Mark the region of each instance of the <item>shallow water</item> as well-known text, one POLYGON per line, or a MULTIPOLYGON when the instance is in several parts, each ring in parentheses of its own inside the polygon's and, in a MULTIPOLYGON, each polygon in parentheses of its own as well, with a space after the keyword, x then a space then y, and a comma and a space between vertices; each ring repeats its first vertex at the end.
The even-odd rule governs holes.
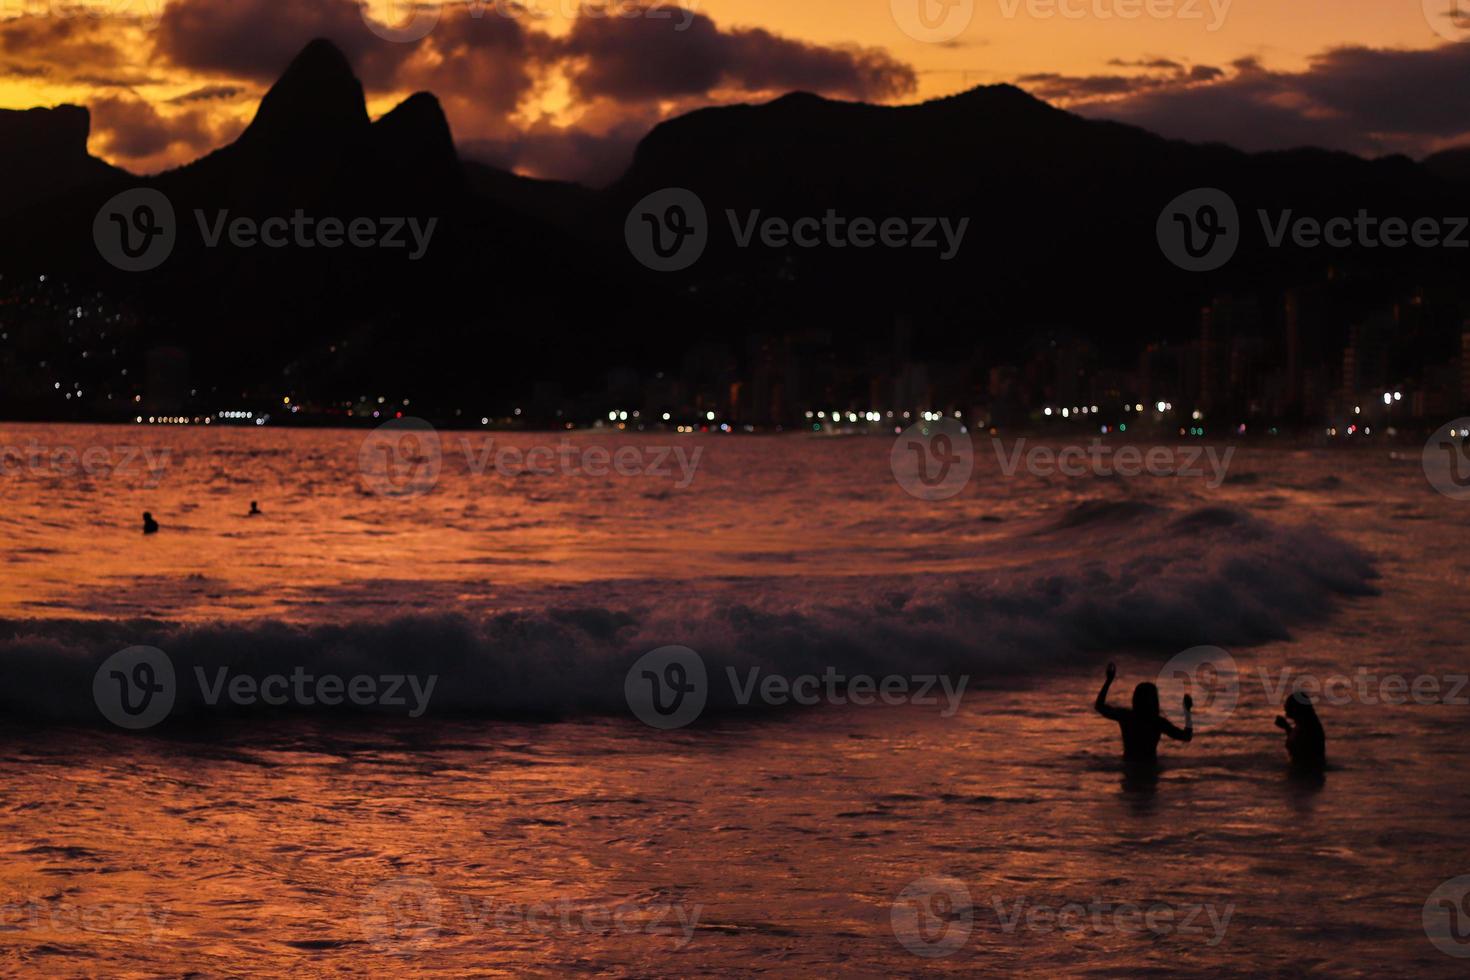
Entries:
MULTIPOLYGON (((989 971, 1462 975, 1464 964, 1430 942, 1422 912, 1436 886, 1469 871, 1464 703, 1387 704, 1355 695, 1321 707, 1333 767, 1319 784, 1292 778, 1284 765, 1273 684, 1358 671, 1438 679, 1442 703, 1470 664, 1461 609, 1470 560, 1462 506, 1426 485, 1414 452, 1240 449, 1222 487, 1194 478, 1005 477, 983 444, 967 491, 951 502, 919 502, 892 481, 888 440, 675 436, 660 444, 705 450, 687 488, 676 477, 476 474, 451 447, 430 493, 386 497, 358 465, 363 432, 7 426, 4 441, 170 450, 157 486, 145 471, 92 475, 7 471, 0 652, 10 665, 0 757, 0 966, 69 975, 179 973, 289 975, 410 970, 458 975, 779 973, 811 975, 989 971), (166 649, 186 678, 192 666, 434 672, 440 685, 423 716, 219 711, 185 696, 169 721, 141 734, 117 732, 99 718, 90 683, 101 659, 132 642, 166 649), (697 649, 715 679, 746 671, 964 675, 968 684, 954 714, 943 703, 736 710, 728 690, 691 727, 660 732, 629 716, 621 684, 634 658, 670 642, 697 649), (1124 781, 1115 726, 1090 711, 1105 661, 1119 661, 1115 703, 1182 649, 1203 643, 1227 648, 1239 671, 1234 712, 1201 690, 1195 741, 1161 746, 1164 771, 1153 785, 1124 781), (147 508, 165 529, 143 539, 136 516, 147 508)), ((658 444, 657 437, 577 436, 576 444, 658 444)), ((1177 720, 1182 686, 1163 678, 1164 712, 1177 720)), ((495 436, 522 449, 557 437, 495 436)))

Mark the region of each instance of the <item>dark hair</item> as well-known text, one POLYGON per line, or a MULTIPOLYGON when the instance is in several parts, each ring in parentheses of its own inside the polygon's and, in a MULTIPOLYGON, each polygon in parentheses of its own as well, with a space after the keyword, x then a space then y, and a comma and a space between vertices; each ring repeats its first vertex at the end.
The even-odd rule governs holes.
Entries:
POLYGON ((1303 691, 1299 690, 1288 696, 1283 705, 1284 712, 1290 718, 1296 721, 1320 724, 1309 696, 1303 691))
POLYGON ((1134 712, 1148 716, 1156 716, 1160 714, 1160 701, 1157 686, 1151 682, 1141 682, 1134 689, 1132 701, 1134 712))

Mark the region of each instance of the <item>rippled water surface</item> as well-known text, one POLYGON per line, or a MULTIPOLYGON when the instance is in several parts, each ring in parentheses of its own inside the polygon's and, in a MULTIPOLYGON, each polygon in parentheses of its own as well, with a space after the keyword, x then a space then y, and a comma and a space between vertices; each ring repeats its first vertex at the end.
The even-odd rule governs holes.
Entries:
MULTIPOLYGON (((156 475, 140 463, 103 473, 8 467, 0 581, 0 653, 7 665, 0 747, 0 968, 63 975, 430 973, 521 976, 566 971, 607 975, 1033 973, 1463 975, 1464 964, 1429 941, 1422 916, 1434 889, 1470 869, 1465 696, 1452 679, 1470 669, 1463 599, 1470 563, 1464 507, 1427 486, 1415 451, 1239 448, 1220 487, 1202 478, 1005 477, 989 444, 977 443, 975 477, 958 499, 926 504, 893 482, 886 438, 569 436, 569 445, 701 450, 687 486, 679 476, 473 471, 485 434, 443 434, 440 472, 427 493, 395 497, 361 470, 362 432, 6 426, 3 443, 168 451, 156 475), (434 673, 439 685, 424 715, 220 712, 184 696, 170 721, 138 735, 107 727, 92 698, 100 659, 135 642, 165 649, 179 667, 434 673), (959 709, 916 704, 741 710, 727 689, 691 727, 658 732, 628 714, 622 682, 636 657, 666 643, 695 648, 719 683, 727 671, 965 677, 959 709), (1115 727, 1090 709, 1107 660, 1119 662, 1115 703, 1182 649, 1205 644, 1226 648, 1238 667, 1238 701, 1203 705, 1192 744, 1165 743, 1156 782, 1124 778, 1115 727), (1438 678, 1441 693, 1416 705, 1355 696, 1321 706, 1333 766, 1320 782, 1290 777, 1272 720, 1282 679, 1357 674, 1438 678), (154 537, 137 532, 144 509, 164 526, 154 537)), ((559 446, 559 436, 495 435, 497 447, 559 446)), ((1180 687, 1163 678, 1164 712, 1177 719, 1180 687)))

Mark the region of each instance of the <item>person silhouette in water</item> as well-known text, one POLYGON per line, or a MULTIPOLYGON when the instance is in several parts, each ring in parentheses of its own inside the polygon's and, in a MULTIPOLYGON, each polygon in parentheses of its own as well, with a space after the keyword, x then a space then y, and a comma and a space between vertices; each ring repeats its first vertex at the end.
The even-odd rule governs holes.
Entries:
POLYGON ((1286 732, 1286 749, 1292 765, 1296 769, 1306 771, 1317 771, 1325 768, 1325 732, 1307 693, 1298 690, 1286 699, 1283 706, 1285 716, 1277 716, 1275 724, 1286 732))
POLYGON ((1108 663, 1106 671, 1106 679, 1096 699, 1095 707, 1099 714, 1118 723, 1122 732, 1125 762, 1134 765, 1152 765, 1157 763, 1157 746, 1161 736, 1167 734, 1170 738, 1184 742, 1192 741, 1192 697, 1187 694, 1183 697, 1184 726, 1181 730, 1161 714, 1158 689, 1155 684, 1148 682, 1139 683, 1134 689, 1131 709, 1112 707, 1105 702, 1116 673, 1116 664, 1108 663))
POLYGON ((250 508, 247 516, 258 516, 262 513, 259 508, 257 501, 252 500, 250 503, 250 508))
POLYGON ((159 529, 159 525, 154 519, 151 512, 143 512, 143 534, 150 534, 156 533, 159 529))

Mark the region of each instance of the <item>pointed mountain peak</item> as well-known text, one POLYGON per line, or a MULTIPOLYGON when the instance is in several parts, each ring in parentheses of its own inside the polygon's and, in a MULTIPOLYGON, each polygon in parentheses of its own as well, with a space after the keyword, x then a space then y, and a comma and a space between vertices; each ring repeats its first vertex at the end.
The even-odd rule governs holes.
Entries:
POLYGON ((307 43, 292 61, 285 74, 289 75, 295 72, 307 72, 323 75, 333 74, 344 77, 353 77, 353 71, 350 63, 345 55, 333 42, 324 38, 317 38, 307 43))
POLYGON ((432 93, 417 91, 380 118, 374 126, 395 133, 402 132, 420 137, 452 142, 449 125, 439 101, 432 93))
POLYGON ((306 45, 262 99, 254 119, 239 139, 242 144, 320 143, 354 135, 367 127, 368 120, 363 89, 344 54, 330 41, 318 38, 306 45))
POLYGON ((372 124, 372 143, 383 166, 407 180, 417 177, 457 186, 463 178, 450 127, 437 98, 428 92, 419 92, 412 95, 372 124))

